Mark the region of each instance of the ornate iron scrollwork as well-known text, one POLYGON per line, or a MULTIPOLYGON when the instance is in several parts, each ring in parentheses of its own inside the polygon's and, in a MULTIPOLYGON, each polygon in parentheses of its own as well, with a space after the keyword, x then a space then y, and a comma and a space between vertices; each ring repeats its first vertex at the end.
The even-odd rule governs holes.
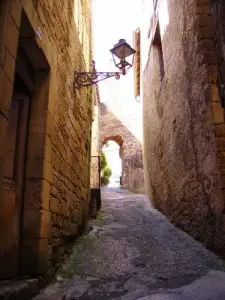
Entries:
POLYGON ((92 61, 93 71, 91 72, 75 72, 75 89, 80 89, 78 88, 90 86, 96 84, 101 81, 107 79, 111 77, 115 77, 116 80, 120 79, 120 72, 97 72, 95 68, 95 63, 96 62, 92 61))
POLYGON ((101 81, 107 79, 111 77, 115 77, 117 80, 120 79, 120 73, 118 72, 75 72, 75 86, 76 90, 78 88, 90 86, 94 84, 96 84, 101 81))

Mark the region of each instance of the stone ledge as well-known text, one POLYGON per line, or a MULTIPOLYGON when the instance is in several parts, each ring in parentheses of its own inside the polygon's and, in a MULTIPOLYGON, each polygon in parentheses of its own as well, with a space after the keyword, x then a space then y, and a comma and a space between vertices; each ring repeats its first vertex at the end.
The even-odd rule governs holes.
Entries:
POLYGON ((15 300, 20 299, 27 300, 31 299, 31 297, 35 296, 39 291, 41 286, 40 283, 40 279, 38 278, 22 278, 20 279, 4 280, 0 281, 0 300, 11 300, 11 299, 15 300))

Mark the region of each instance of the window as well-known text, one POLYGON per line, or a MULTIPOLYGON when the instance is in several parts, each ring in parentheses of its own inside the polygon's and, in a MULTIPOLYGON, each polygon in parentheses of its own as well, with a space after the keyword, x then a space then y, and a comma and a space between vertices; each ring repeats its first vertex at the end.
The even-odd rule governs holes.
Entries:
POLYGON ((160 79, 162 83, 162 81, 165 73, 164 68, 163 52, 162 47, 161 34, 160 36, 159 22, 156 27, 155 33, 152 44, 155 48, 157 51, 158 57, 159 71, 160 79))
POLYGON ((140 29, 137 29, 134 33, 134 48, 136 52, 136 54, 134 60, 134 89, 135 98, 139 97, 140 95, 140 29))

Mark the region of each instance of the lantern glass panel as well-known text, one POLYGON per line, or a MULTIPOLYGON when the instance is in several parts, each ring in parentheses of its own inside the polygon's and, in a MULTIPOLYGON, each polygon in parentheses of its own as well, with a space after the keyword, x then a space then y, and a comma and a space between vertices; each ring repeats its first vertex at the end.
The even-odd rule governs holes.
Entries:
POLYGON ((120 59, 124 59, 129 56, 135 53, 135 50, 131 48, 129 44, 123 39, 120 39, 118 43, 118 44, 115 45, 113 49, 110 50, 112 54, 120 59))
POLYGON ((113 54, 120 59, 124 59, 129 56, 133 54, 134 52, 132 48, 126 46, 126 45, 122 45, 114 49, 113 54))

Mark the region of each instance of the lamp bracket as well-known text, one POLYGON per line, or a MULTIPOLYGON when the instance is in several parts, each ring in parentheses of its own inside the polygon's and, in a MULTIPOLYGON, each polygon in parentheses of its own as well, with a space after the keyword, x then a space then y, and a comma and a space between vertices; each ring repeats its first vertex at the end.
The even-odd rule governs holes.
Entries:
POLYGON ((105 80, 112 77, 115 77, 116 80, 120 79, 120 72, 99 72, 93 71, 95 72, 75 72, 75 89, 80 89, 81 87, 85 87, 90 86, 96 84, 101 81, 105 80))

